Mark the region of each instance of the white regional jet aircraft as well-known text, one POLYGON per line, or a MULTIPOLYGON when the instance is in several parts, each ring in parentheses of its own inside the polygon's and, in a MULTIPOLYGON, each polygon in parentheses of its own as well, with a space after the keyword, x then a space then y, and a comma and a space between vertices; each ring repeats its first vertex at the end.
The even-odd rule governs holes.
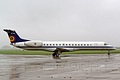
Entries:
POLYGON ((42 50, 54 52, 53 55, 52 53, 53 58, 57 58, 57 59, 61 58, 58 56, 63 52, 67 52, 81 50, 106 50, 108 51, 108 55, 110 55, 109 51, 117 49, 111 45, 107 44, 104 42, 77 42, 73 41, 75 42, 69 41, 71 42, 65 41, 67 42, 60 41, 62 42, 58 41, 39 41, 33 40, 35 41, 31 40, 23 39, 19 37, 17 33, 13 30, 7 29, 5 29, 3 30, 7 32, 10 39, 11 45, 16 46, 14 47, 21 48, 27 50, 42 50))

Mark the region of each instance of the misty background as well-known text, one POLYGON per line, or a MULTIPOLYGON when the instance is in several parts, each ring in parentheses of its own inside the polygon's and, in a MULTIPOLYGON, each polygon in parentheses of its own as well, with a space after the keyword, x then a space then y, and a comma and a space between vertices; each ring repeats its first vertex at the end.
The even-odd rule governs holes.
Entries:
POLYGON ((16 30, 16 31, 22 38, 34 40, 57 41, 103 41, 109 44, 111 44, 119 48, 120 44, 120 0, 0 0, 0 48, 4 46, 8 46, 10 43, 9 39, 7 35, 3 30, 4 29, 11 29, 16 30))

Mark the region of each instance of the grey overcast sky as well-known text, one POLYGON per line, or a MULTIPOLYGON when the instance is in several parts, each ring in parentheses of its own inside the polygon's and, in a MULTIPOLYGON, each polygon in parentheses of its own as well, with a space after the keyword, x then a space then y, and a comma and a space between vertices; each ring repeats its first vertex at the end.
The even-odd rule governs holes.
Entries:
POLYGON ((33 40, 44 40, 61 41, 103 41, 107 43, 111 44, 115 46, 120 46, 120 0, 0 0, 0 47, 7 45, 9 45, 9 42, 7 34, 2 29, 7 28, 16 30, 21 37, 33 40))

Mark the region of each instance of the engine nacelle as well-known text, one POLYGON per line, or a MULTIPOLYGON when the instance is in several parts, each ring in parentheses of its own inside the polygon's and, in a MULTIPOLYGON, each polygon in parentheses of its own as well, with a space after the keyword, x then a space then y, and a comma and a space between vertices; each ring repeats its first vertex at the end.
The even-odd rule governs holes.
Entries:
POLYGON ((23 45, 27 46, 31 46, 35 47, 42 46, 43 43, 40 41, 28 41, 23 43, 25 44, 23 45))

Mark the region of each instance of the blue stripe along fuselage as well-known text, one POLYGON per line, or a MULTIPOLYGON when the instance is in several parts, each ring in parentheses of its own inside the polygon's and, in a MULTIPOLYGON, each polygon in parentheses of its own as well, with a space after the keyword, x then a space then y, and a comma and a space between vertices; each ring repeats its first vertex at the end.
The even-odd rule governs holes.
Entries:
POLYGON ((99 49, 103 50, 107 49, 105 50, 109 49, 107 50, 112 50, 116 49, 112 46, 16 46, 16 47, 25 49, 26 48, 34 48, 32 49, 39 48, 64 48, 62 49, 67 48, 73 48, 84 49, 88 50, 88 49, 92 50, 90 49, 98 49, 99 51, 99 49))

